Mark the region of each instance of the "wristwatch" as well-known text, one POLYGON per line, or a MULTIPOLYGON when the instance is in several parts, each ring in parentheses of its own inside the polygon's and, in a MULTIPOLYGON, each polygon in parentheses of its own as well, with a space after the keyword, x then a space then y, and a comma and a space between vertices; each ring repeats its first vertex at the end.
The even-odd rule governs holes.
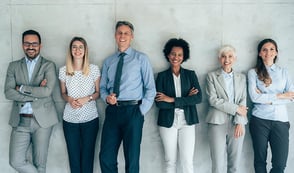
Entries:
POLYGON ((93 100, 93 96, 91 94, 89 97, 89 101, 88 102, 92 101, 93 100))

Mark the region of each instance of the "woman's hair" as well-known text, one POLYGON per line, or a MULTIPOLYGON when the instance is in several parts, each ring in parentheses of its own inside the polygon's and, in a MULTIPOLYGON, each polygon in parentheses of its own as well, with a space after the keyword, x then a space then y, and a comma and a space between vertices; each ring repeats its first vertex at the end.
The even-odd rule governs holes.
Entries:
MULTIPOLYGON (((278 53, 278 48, 277 43, 272 39, 268 38, 263 40, 258 44, 257 52, 258 50, 257 61, 255 68, 259 80, 263 81, 267 88, 272 82, 272 80, 267 70, 265 65, 264 64, 261 56, 259 56, 259 54, 264 44, 268 43, 272 43, 275 47, 275 48, 278 53)), ((275 63, 277 59, 277 55, 274 59, 274 63, 275 63)))
POLYGON ((223 54, 228 52, 232 52, 235 57, 236 57, 236 51, 234 47, 230 45, 224 45, 219 49, 218 56, 220 58, 221 58, 223 54))
POLYGON ((73 42, 78 41, 79 41, 84 45, 84 49, 83 66, 82 71, 85 76, 88 76, 89 72, 89 65, 88 48, 87 43, 85 39, 81 37, 74 37, 70 42, 68 52, 66 59, 66 75, 74 76, 73 61, 72 48, 73 42))
POLYGON ((178 38, 180 39, 174 38, 170 38, 172 39, 168 40, 164 47, 163 52, 165 57, 168 62, 169 62, 169 60, 168 56, 170 53, 173 47, 181 47, 183 50, 183 62, 184 62, 188 59, 190 58, 190 54, 189 45, 184 39, 178 38))

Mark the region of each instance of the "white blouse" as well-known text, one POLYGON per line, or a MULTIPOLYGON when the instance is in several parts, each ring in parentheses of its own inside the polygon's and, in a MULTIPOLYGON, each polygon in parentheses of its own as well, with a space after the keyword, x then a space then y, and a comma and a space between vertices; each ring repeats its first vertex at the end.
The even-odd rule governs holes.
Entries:
MULTIPOLYGON (((91 95, 95 92, 95 82, 100 76, 100 71, 98 66, 91 64, 90 65, 90 71, 88 76, 83 75, 81 71, 75 71, 73 76, 66 75, 66 66, 61 67, 59 70, 59 80, 65 83, 65 84, 67 91, 68 96, 75 98, 79 98, 91 95)), ((97 101, 93 100, 89 102, 88 102, 81 107, 82 108, 73 109, 69 103, 66 103, 63 115, 63 120, 72 123, 82 123, 90 121, 98 117, 98 113, 97 109, 96 102, 97 101)))

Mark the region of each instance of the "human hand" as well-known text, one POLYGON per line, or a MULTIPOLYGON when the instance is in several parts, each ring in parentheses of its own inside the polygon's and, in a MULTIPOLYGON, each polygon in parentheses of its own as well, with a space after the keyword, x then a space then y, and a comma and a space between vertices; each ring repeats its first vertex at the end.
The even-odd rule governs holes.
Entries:
POLYGON ((199 90, 193 87, 192 89, 191 87, 191 91, 190 89, 188 96, 196 95, 199 91, 199 90))
POLYGON ((234 137, 237 138, 241 137, 242 135, 243 137, 244 131, 243 126, 241 124, 237 124, 235 127, 234 137))
POLYGON ((112 93, 106 97, 106 102, 111 105, 113 105, 117 103, 117 101, 116 94, 114 93, 112 93))
POLYGON ((258 88, 254 89, 256 90, 257 94, 262 94, 262 93, 258 88))
POLYGON ((78 100, 71 97, 69 97, 68 100, 69 103, 73 109, 76 109, 82 107, 82 105, 78 100))
POLYGON ((84 97, 76 99, 77 102, 80 103, 81 107, 89 101, 89 97, 84 97))
POLYGON ((170 97, 164 94, 165 93, 157 92, 155 99, 155 101, 160 102, 158 101, 162 101, 170 103, 174 102, 174 98, 172 97, 170 97))
POLYGON ((293 100, 294 98, 294 92, 288 91, 290 92, 286 92, 281 94, 277 94, 277 97, 281 99, 288 99, 293 100))
POLYGON ((237 113, 242 116, 246 116, 247 114, 248 107, 241 105, 237 108, 237 113))
POLYGON ((45 87, 47 83, 47 79, 43 79, 40 84, 40 87, 45 87))

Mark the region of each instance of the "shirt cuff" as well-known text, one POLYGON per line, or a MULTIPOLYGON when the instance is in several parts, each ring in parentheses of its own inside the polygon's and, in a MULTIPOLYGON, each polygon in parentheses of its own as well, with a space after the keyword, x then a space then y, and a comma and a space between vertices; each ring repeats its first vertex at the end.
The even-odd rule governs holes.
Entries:
POLYGON ((22 90, 23 89, 23 85, 21 85, 19 89, 19 92, 24 93, 22 90))

